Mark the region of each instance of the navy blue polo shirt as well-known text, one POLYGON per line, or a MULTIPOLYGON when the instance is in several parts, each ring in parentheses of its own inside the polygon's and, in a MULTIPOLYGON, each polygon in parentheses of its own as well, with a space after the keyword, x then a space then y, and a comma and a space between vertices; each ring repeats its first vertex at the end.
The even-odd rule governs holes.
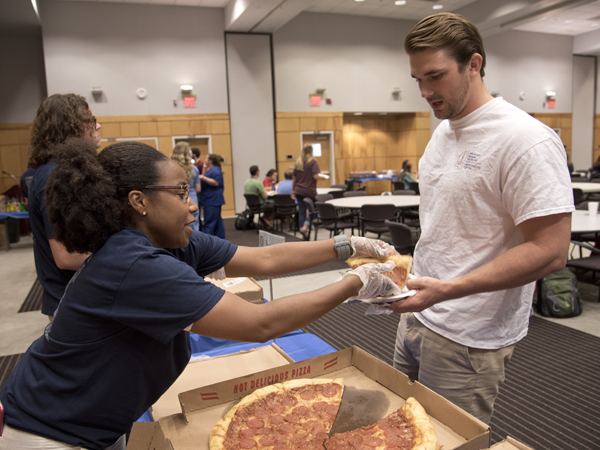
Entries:
POLYGON ((187 366, 191 353, 189 334, 184 329, 206 314, 222 297, 224 291, 202 278, 227 264, 238 248, 227 241, 198 232, 192 234, 188 248, 174 250, 156 249, 142 231, 128 228, 113 235, 101 249, 89 258, 71 280, 59 305, 53 322, 47 326, 44 335, 35 341, 17 365, 0 396, 5 408, 5 423, 14 428, 77 446, 93 449, 102 449, 114 443, 169 387, 187 366))
POLYGON ((31 181, 28 200, 29 204, 29 218, 34 240, 34 257, 37 275, 44 291, 42 302, 42 313, 51 316, 54 312, 63 294, 67 284, 75 272, 70 270, 62 270, 57 267, 51 251, 49 240, 55 238, 55 227, 50 221, 46 211, 45 190, 48 179, 53 170, 57 167, 57 163, 51 161, 37 168, 31 181))

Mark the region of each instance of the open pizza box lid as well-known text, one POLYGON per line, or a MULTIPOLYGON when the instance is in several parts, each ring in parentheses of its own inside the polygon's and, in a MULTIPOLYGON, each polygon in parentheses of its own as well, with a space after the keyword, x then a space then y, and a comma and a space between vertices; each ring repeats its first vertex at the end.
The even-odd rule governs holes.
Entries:
POLYGON ((524 444, 509 436, 508 435, 507 439, 492 446, 491 448, 495 450, 534 450, 534 449, 524 444))
POLYGON ((401 407, 409 396, 416 398, 426 410, 437 435, 439 445, 445 450, 477 450, 490 448, 490 432, 488 426, 442 397, 417 382, 411 383, 407 376, 358 347, 354 347, 333 353, 247 375, 180 393, 179 398, 182 413, 163 417, 154 423, 134 424, 127 450, 208 450, 209 434, 216 422, 242 398, 259 388, 283 381, 302 378, 344 378, 344 390, 342 402, 331 432, 343 432, 372 424, 401 407))

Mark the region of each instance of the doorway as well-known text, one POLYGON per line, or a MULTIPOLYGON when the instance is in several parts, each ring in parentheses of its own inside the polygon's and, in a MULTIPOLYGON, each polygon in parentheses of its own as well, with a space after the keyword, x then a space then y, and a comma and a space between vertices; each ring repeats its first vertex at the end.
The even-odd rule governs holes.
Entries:
POLYGON ((335 183, 335 165, 333 161, 333 157, 334 153, 333 148, 333 131, 318 131, 316 132, 301 132, 301 149, 307 145, 313 145, 313 157, 317 160, 321 173, 329 175, 330 179, 321 179, 317 180, 317 187, 326 188, 335 183))
POLYGON ((173 147, 179 142, 187 142, 190 148, 198 148, 200 151, 200 160, 204 163, 205 159, 207 155, 212 153, 212 144, 210 135, 198 135, 194 136, 173 136, 173 147))

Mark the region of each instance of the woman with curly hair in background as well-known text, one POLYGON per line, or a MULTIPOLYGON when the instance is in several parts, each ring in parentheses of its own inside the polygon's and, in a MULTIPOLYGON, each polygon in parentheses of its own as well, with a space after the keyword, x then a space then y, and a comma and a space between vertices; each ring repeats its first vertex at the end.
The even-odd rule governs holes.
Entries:
MULTIPOLYGON (((192 163, 191 152, 188 142, 178 142, 175 146, 170 158, 177 162, 183 170, 188 180, 189 188, 189 198, 198 206, 198 197, 197 193, 200 192, 201 188, 199 176, 199 169, 192 163)), ((192 230, 202 230, 198 209, 197 211, 193 213, 196 220, 191 226, 192 230)))
POLYGON ((21 358, 0 394, 5 409, 4 432, 0 440, 0 450, 36 448, 110 450, 125 450, 125 435, 134 423, 169 388, 190 361, 191 349, 188 330, 214 338, 262 343, 307 325, 351 296, 375 297, 390 292, 392 281, 382 273, 392 270, 388 264, 365 264, 332 285, 258 305, 246 301, 202 278, 216 272, 232 277, 279 275, 302 270, 350 255, 380 257, 395 250, 381 241, 355 237, 280 244, 266 247, 239 247, 225 240, 190 229, 197 206, 189 200, 187 178, 181 166, 152 147, 136 142, 122 142, 110 145, 97 156, 89 143, 78 140, 64 144, 59 165, 48 180, 47 196, 49 216, 56 225, 56 236, 69 252, 92 253, 69 283, 52 322, 21 358))
POLYGON ((55 228, 48 218, 45 202, 45 190, 48 177, 57 166, 57 146, 72 137, 80 137, 88 141, 95 150, 100 147, 100 126, 97 122, 84 98, 74 94, 56 94, 49 97, 40 105, 33 123, 28 166, 35 170, 31 180, 28 195, 30 224, 34 238, 34 257, 38 279, 43 287, 42 314, 52 316, 64 292, 66 285, 88 255, 84 254, 68 253, 55 237, 55 228))

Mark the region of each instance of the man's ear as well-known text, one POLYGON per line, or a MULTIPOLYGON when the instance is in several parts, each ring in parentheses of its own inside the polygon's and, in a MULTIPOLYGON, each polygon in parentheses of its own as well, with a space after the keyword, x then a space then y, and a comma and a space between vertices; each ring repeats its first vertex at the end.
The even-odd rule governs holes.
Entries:
POLYGON ((469 64, 469 70, 475 74, 479 74, 480 72, 483 61, 483 57, 478 53, 474 53, 471 57, 469 64))
POLYGON ((145 215, 147 207, 148 199, 146 195, 140 191, 136 190, 129 192, 128 197, 128 202, 134 211, 141 215, 145 215))

